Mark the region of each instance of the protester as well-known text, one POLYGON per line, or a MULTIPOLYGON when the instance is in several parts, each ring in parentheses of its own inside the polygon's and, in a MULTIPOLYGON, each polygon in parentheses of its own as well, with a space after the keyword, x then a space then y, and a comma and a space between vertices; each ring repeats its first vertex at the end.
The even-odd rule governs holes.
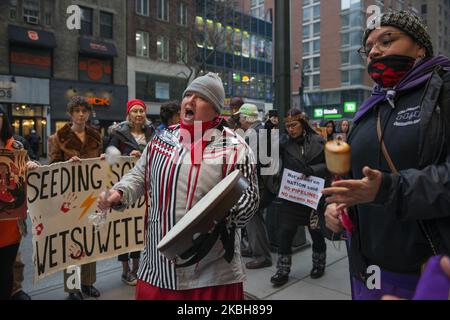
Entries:
POLYGON ((240 128, 240 119, 239 115, 236 115, 236 112, 238 112, 240 108, 244 103, 243 99, 239 97, 234 97, 233 99, 232 97, 230 104, 231 112, 231 116, 228 120, 229 125, 232 130, 236 130, 240 128))
POLYGON ((328 120, 325 125, 326 131, 326 137, 327 141, 333 140, 336 132, 336 126, 334 121, 332 120, 328 120))
POLYGON ((341 123, 340 132, 347 135, 349 133, 350 125, 350 124, 348 120, 343 120, 341 123))
POLYGON ((274 197, 267 189, 261 170, 262 167, 267 167, 267 164, 262 164, 259 153, 261 149, 267 150, 267 146, 263 148, 263 144, 267 143, 267 137, 263 131, 264 125, 258 118, 258 110, 256 105, 244 103, 235 115, 240 115, 240 128, 245 131, 244 138, 251 148, 257 160, 257 171, 260 199, 260 203, 258 210, 245 227, 248 241, 248 246, 249 254, 255 258, 251 261, 246 263, 247 269, 256 269, 272 266, 272 259, 270 249, 270 244, 266 227, 263 215, 264 211, 270 204, 274 197))
MULTIPOLYGON (((126 115, 126 121, 113 128, 112 129, 110 135, 111 137, 109 145, 115 147, 120 151, 122 155, 140 157, 147 144, 151 139, 155 131, 147 119, 146 114, 147 106, 142 100, 134 99, 127 102, 126 115)), ((117 259, 122 263, 122 271, 121 280, 126 284, 134 286, 137 282, 137 272, 139 267, 140 251, 135 252, 120 254, 117 259), (132 267, 130 270, 130 258, 132 261, 132 267)))
MULTIPOLYGON (((19 219, 20 220, 0 220, 0 300, 9 300, 11 297, 14 278, 13 273, 13 266, 16 259, 22 235, 25 233, 25 227, 24 221, 19 219)), ((0 149, 17 150, 23 149, 22 144, 13 138, 13 132, 7 112, 1 105, 0 108, 0 149)), ((27 163, 27 169, 32 170, 36 168, 38 164, 29 160, 27 163)))
MULTIPOLYGON (((164 131, 164 135, 155 135, 135 167, 127 174, 110 190, 108 199, 104 199, 105 193, 100 194, 98 205, 99 210, 107 210, 111 207, 122 209, 133 203, 143 195, 149 196, 149 204, 146 219, 146 243, 138 274, 136 293, 136 299, 210 299, 233 300, 243 298, 243 282, 245 277, 239 249, 239 234, 237 230, 246 224, 257 209, 259 200, 255 162, 252 152, 246 143, 228 128, 224 127, 219 116, 224 106, 225 95, 221 79, 215 74, 209 73, 194 80, 185 90, 181 105, 181 124, 164 131), (212 246, 203 259, 190 261, 189 266, 179 267, 161 255, 156 246, 162 238, 188 210, 227 175, 236 169, 240 170, 251 184, 230 212, 228 217, 216 226, 221 232, 221 240, 210 241, 212 246), (230 159, 225 163, 213 163, 204 159, 212 157, 217 152, 223 153, 219 160, 230 159), (221 134, 213 139, 205 139, 214 127, 221 134), (200 122, 201 132, 194 132, 194 122, 200 122), (197 135, 204 136, 199 141, 197 135)), ((177 258, 176 263, 186 262, 177 258)))
MULTIPOLYGON (((312 227, 310 219, 314 212, 310 207, 282 199, 278 199, 281 203, 278 215, 279 226, 278 233, 279 243, 277 269, 276 274, 272 276, 271 281, 274 285, 279 286, 283 285, 288 282, 290 270, 292 262, 292 245, 298 226, 307 226, 313 242, 313 252, 312 257, 313 263, 313 267, 310 273, 311 278, 321 278, 325 271, 326 259, 326 245, 324 236, 320 230, 312 227)), ((281 136, 280 149, 280 153, 282 165, 281 174, 285 168, 309 176, 314 176, 324 178, 328 177, 328 172, 326 168, 324 154, 324 146, 325 142, 322 137, 318 135, 305 119, 300 110, 294 108, 289 110, 285 122, 288 135, 281 136)))
POLYGON ((160 116, 161 120, 161 124, 159 125, 157 129, 159 130, 163 130, 173 125, 179 124, 180 120, 180 104, 176 101, 171 101, 161 105, 160 116))
POLYGON ((326 210, 327 226, 335 232, 343 229, 341 209, 347 208, 352 224, 346 227, 351 230, 349 256, 353 299, 379 299, 385 294, 393 294, 408 299, 412 298, 419 279, 422 266, 433 254, 450 254, 450 130, 450 60, 443 56, 434 57, 431 39, 423 22, 413 13, 406 11, 390 11, 377 18, 381 23, 381 28, 369 28, 364 32, 363 47, 358 51, 367 60, 368 72, 376 84, 370 97, 362 105, 353 120, 353 126, 348 139, 351 149, 351 179, 334 182, 331 188, 324 190, 324 194, 331 195, 326 201, 330 203, 326 210), (371 264, 381 267, 381 289, 369 290, 366 285, 367 269, 371 264))
MULTIPOLYGON (((92 112, 92 107, 84 97, 75 96, 71 98, 67 106, 67 110, 71 122, 65 125, 49 138, 49 154, 50 164, 58 162, 69 161, 81 162, 83 159, 99 157, 102 152, 102 139, 98 131, 87 125, 90 116, 92 112)), ((69 293, 68 300, 83 300, 82 293, 91 297, 99 297, 100 293, 93 285, 96 280, 96 262, 81 265, 81 291, 76 289, 68 289, 67 282, 70 275, 64 270, 64 290, 69 293)))
POLYGON ((28 141, 30 145, 30 150, 31 148, 32 152, 30 152, 30 158, 34 160, 39 160, 40 154, 39 149, 41 141, 41 137, 37 134, 36 130, 32 129, 29 135, 26 136, 26 140, 28 141))

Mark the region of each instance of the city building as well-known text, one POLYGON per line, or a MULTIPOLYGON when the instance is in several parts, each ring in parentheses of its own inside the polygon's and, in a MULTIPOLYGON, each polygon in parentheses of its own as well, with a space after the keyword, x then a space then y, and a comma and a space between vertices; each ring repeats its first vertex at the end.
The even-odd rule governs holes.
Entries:
POLYGON ((180 101, 184 90, 196 74, 192 67, 194 59, 194 50, 193 27, 195 19, 193 0, 136 0, 127 2, 127 23, 128 27, 127 34, 127 53, 129 98, 139 98, 146 102, 149 107, 147 111, 149 117, 156 121, 159 117, 161 103, 171 100, 180 101))
POLYGON ((76 95, 86 96, 94 108, 93 117, 99 120, 104 130, 111 122, 123 120, 127 94, 126 77, 126 27, 125 20, 120 18, 126 10, 125 2, 120 0, 109 1, 105 0, 78 1, 80 12, 80 29, 69 28, 68 20, 74 13, 77 17, 78 11, 67 12, 73 1, 67 0, 56 1, 46 0, 12 0, 0 2, 0 14, 2 18, 0 24, 0 62, 1 86, 6 92, 0 101, 8 107, 16 133, 25 136, 34 128, 42 138, 42 154, 46 153, 47 137, 68 121, 66 106, 71 96, 76 95))
POLYGON ((419 13, 426 23, 432 38, 435 55, 441 54, 450 57, 450 0, 435 0, 431 1, 419 0, 415 0, 414 3, 419 13))
POLYGON ((241 12, 245 9, 241 1, 195 0, 195 23, 197 54, 195 62, 203 72, 210 71, 218 73, 223 81, 227 99, 237 96, 241 97, 247 102, 256 104, 262 113, 273 108, 273 42, 272 38, 273 30, 272 22, 254 17, 241 12))
MULTIPOLYGON (((362 45, 362 36, 366 25, 366 21, 374 12, 368 12, 369 6, 374 5, 378 6, 382 12, 389 9, 402 10, 410 10, 423 16, 432 37, 436 54, 449 55, 450 43, 449 37, 450 21, 450 0, 428 1, 420 0, 300 0, 291 2, 291 74, 292 106, 302 108, 317 125, 330 119, 339 120, 352 118, 363 101, 369 96, 372 89, 373 83, 366 71, 366 63, 357 53, 358 48, 362 45)), ((243 11, 264 19, 273 15, 274 5, 274 0, 243 0, 242 5, 243 11)))

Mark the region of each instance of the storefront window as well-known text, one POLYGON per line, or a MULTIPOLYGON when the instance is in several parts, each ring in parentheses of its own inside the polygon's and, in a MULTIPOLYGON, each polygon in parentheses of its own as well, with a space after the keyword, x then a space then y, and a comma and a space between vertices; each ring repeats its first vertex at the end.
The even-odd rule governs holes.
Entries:
POLYGON ((204 21, 202 17, 197 16, 195 20, 195 25, 197 41, 197 46, 203 49, 205 40, 204 31, 204 21))
POLYGON ((234 32, 234 54, 240 56, 242 51, 242 31, 241 33, 240 29, 235 29, 234 32))
POLYGON ((243 33, 242 40, 242 56, 247 57, 247 58, 250 57, 250 37, 248 32, 244 31, 243 33))
POLYGON ((226 52, 229 53, 233 54, 234 52, 233 34, 233 30, 231 27, 227 26, 226 29, 226 52))

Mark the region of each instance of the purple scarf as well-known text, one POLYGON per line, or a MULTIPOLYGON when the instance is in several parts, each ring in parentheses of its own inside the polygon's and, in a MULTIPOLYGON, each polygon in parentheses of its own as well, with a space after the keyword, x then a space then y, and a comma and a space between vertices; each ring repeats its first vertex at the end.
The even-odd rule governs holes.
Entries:
POLYGON ((397 93, 398 92, 405 91, 417 87, 430 79, 436 66, 442 66, 446 71, 450 71, 450 60, 446 57, 442 55, 430 59, 424 60, 418 64, 406 74, 398 84, 391 89, 386 89, 376 85, 373 90, 372 94, 361 106, 354 118, 353 121, 356 122, 376 105, 381 102, 387 100, 394 108, 394 99, 397 93))

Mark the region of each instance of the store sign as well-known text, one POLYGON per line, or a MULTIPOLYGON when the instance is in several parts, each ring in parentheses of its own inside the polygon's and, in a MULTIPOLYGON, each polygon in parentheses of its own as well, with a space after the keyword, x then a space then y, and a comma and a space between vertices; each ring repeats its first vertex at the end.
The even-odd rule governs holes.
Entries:
POLYGON ((314 119, 338 119, 343 118, 343 115, 340 113, 339 108, 315 108, 314 111, 314 119))
POLYGON ((108 98, 90 97, 86 97, 86 99, 88 102, 90 104, 94 106, 105 107, 110 106, 110 99, 108 98))
POLYGON ((333 109, 324 109, 323 112, 324 116, 329 115, 335 115, 339 113, 337 109, 335 108, 333 109))
POLYGON ((0 103, 4 102, 9 103, 36 104, 49 105, 49 80, 47 79, 15 76, 11 76, 0 76, 0 103))
POLYGON ((0 81, 0 99, 11 99, 13 96, 13 92, 12 87, 13 89, 13 83, 0 81))
POLYGON ((319 108, 321 109, 314 109, 314 118, 322 118, 323 116, 323 109, 319 108))
POLYGON ((38 41, 39 39, 39 34, 35 31, 29 30, 27 33, 30 40, 34 41, 38 41))
POLYGON ((345 102, 344 105, 344 112, 347 113, 355 113, 357 110, 357 106, 356 102, 345 102))

